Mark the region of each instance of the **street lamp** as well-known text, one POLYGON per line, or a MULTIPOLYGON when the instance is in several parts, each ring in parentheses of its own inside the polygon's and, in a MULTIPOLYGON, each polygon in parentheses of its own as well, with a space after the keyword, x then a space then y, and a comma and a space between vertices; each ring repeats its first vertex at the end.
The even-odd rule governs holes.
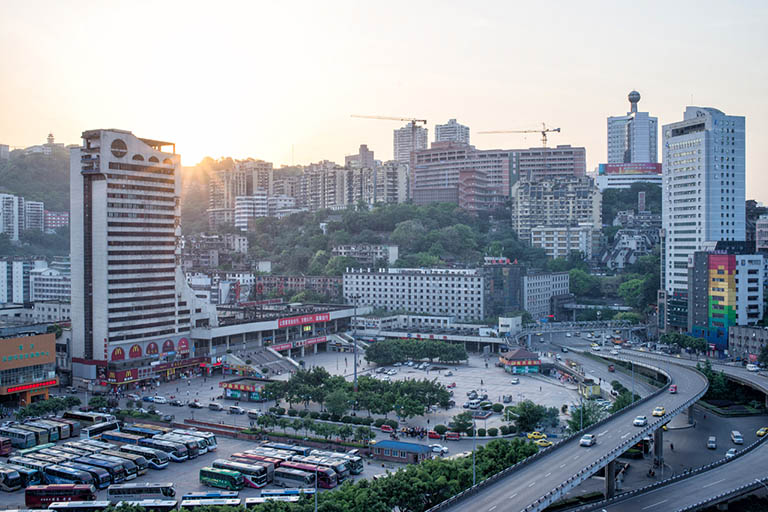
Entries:
POLYGON ((476 460, 475 456, 476 440, 477 435, 475 423, 475 419, 473 416, 473 439, 472 462, 473 484, 473 488, 476 484, 476 460))
POLYGON ((357 360, 358 362, 357 353, 356 324, 357 308, 357 301, 361 296, 350 296, 350 299, 353 300, 354 311, 353 322, 353 357, 354 361, 353 378, 353 390, 356 394, 358 390, 357 371, 357 360))

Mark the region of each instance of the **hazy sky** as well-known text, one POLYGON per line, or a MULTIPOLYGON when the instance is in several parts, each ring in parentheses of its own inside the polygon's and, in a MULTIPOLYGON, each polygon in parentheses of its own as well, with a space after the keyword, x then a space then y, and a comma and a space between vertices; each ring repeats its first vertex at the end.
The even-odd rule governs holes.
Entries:
POLYGON ((352 113, 426 118, 433 141, 435 123, 455 118, 472 128, 472 143, 481 148, 519 148, 539 145, 539 135, 475 135, 479 130, 536 128, 543 122, 562 129, 549 142, 586 146, 589 169, 605 160, 606 117, 628 111, 627 92, 636 88, 643 95, 639 106, 664 124, 681 119, 685 105, 711 106, 747 117, 747 195, 768 203, 766 83, 768 2, 669 2, 503 1, 272 2, 0 1, 0 143, 23 146, 42 142, 50 130, 59 142, 78 143, 82 130, 113 127, 131 130, 139 136, 174 141, 185 165, 193 165, 204 155, 263 158, 279 165, 328 159, 340 162, 365 142, 380 160, 392 157, 392 130, 401 123, 349 118, 352 113))

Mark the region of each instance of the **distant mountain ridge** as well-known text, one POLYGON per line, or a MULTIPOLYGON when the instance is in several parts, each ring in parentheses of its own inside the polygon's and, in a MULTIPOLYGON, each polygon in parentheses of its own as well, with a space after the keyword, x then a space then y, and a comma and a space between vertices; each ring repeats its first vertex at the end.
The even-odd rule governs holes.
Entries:
POLYGON ((12 152, 8 161, 0 161, 0 193, 6 193, 24 197, 25 200, 40 201, 45 202, 45 209, 53 211, 69 211, 69 152, 65 149, 56 148, 51 155, 33 154, 24 156, 23 151, 16 151, 12 152))

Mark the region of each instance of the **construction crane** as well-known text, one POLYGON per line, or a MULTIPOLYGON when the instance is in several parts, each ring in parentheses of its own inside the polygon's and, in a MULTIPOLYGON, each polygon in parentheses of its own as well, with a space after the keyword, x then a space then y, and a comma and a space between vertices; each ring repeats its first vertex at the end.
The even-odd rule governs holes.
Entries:
POLYGON ((409 122, 411 129, 411 138, 414 151, 416 148, 416 141, 417 125, 420 123, 424 125, 428 124, 426 119, 422 119, 399 117, 380 116, 360 115, 351 115, 351 117, 356 118, 369 119, 384 120, 401 121, 405 121, 409 122))
POLYGON ((547 133, 552 132, 559 132, 562 130, 559 128, 547 128, 545 123, 542 123, 542 129, 538 130, 508 130, 486 131, 481 131, 477 133, 482 134, 496 134, 519 133, 540 133, 542 136, 542 143, 544 148, 548 147, 547 146, 547 133))

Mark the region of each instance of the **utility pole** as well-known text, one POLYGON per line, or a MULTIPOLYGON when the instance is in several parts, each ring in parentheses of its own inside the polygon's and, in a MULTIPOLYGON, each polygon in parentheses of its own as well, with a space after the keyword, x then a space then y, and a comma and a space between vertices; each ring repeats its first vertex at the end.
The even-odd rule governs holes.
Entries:
POLYGON ((475 456, 476 442, 477 433, 476 432, 475 419, 473 416, 473 442, 472 459, 473 481, 473 486, 477 485, 476 484, 476 460, 475 456))
POLYGON ((355 395, 358 391, 357 368, 357 360, 358 362, 357 353, 356 324, 357 320, 357 301, 359 297, 356 296, 352 298, 354 302, 353 333, 354 370, 353 389, 355 395))

